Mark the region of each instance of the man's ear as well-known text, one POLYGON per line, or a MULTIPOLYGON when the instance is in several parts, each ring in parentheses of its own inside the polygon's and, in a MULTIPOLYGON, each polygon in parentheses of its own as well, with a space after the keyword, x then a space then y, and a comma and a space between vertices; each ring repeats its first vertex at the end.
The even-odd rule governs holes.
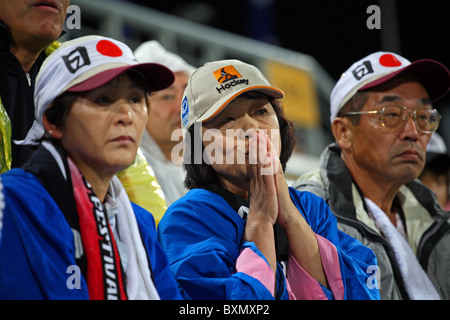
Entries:
POLYGON ((43 124, 45 131, 49 133, 51 137, 55 138, 56 139, 61 139, 63 135, 63 134, 60 128, 56 125, 49 122, 45 113, 44 112, 43 119, 43 124))
POLYGON ((351 148, 352 144, 353 133, 354 127, 348 117, 336 117, 333 121, 331 128, 334 137, 339 146, 343 150, 351 148))

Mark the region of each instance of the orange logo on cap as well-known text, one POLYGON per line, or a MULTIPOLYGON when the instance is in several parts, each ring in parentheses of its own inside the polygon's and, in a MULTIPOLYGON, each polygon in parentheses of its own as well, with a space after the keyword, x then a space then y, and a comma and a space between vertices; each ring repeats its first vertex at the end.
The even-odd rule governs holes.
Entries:
POLYGON ((240 73, 231 65, 224 67, 217 70, 213 73, 216 78, 216 79, 220 84, 229 80, 230 80, 242 77, 240 73))

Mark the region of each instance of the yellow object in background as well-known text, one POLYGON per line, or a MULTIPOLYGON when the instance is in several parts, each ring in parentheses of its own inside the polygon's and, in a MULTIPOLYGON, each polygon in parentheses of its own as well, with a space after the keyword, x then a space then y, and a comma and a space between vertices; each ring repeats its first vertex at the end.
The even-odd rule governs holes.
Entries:
POLYGON ((304 70, 272 61, 266 61, 264 65, 265 73, 271 84, 281 89, 285 92, 285 97, 283 100, 283 108, 288 119, 301 126, 307 128, 313 128, 320 125, 320 118, 318 98, 314 82, 309 72, 304 70))
POLYGON ((140 149, 138 150, 135 161, 128 168, 116 174, 117 175, 124 187, 130 200, 134 203, 144 208, 152 214, 155 220, 156 227, 167 209, 167 207, 163 192, 158 182, 152 169, 146 160, 140 149))
POLYGON ((10 120, 8 116, 0 98, 0 174, 10 169, 11 167, 11 125, 10 120))
POLYGON ((51 45, 46 48, 45 52, 48 57, 51 53, 52 53, 58 48, 60 47, 61 43, 62 42, 54 41, 51 45))

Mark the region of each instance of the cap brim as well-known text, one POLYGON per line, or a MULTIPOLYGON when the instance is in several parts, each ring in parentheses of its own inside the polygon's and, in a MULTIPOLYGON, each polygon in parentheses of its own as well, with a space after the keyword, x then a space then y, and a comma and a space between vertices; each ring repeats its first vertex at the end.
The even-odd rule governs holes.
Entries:
POLYGON ((423 81, 426 89, 431 100, 437 100, 445 95, 449 91, 450 85, 450 71, 443 65, 436 61, 428 59, 421 59, 413 62, 409 65, 401 69, 377 79, 361 87, 358 91, 362 91, 368 89, 373 88, 403 73, 413 74, 423 81))
POLYGON ((81 92, 95 89, 107 83, 119 75, 126 71, 131 70, 137 71, 144 76, 145 80, 151 91, 157 91, 169 87, 174 81, 174 75, 169 69, 162 65, 154 63, 141 63, 143 64, 129 65, 109 69, 101 72, 91 77, 86 80, 67 89, 66 91, 73 92, 81 92))
POLYGON ((246 92, 252 91, 255 92, 259 92, 269 97, 276 99, 280 99, 284 97, 284 92, 276 87, 268 86, 254 86, 252 87, 248 87, 241 90, 237 92, 230 97, 226 97, 220 100, 205 113, 196 120, 198 122, 205 122, 211 119, 215 116, 222 110, 231 102, 239 96, 246 92))

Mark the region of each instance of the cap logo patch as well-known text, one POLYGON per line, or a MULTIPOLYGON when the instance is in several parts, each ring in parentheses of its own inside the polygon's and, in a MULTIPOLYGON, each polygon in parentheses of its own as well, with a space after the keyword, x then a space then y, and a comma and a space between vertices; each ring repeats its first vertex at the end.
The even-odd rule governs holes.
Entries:
POLYGON ((182 102, 181 109, 181 117, 183 126, 186 127, 187 124, 189 120, 189 108, 188 101, 187 97, 185 97, 182 102))
POLYGON ((62 58, 68 70, 72 73, 74 73, 84 66, 89 65, 91 64, 87 51, 85 47, 77 47, 77 48, 70 52, 68 55, 62 56, 62 58))
POLYGON ((371 64, 370 61, 365 61, 360 65, 358 66, 353 70, 352 71, 353 76, 359 81, 360 80, 366 75, 374 72, 371 64))
POLYGON ((122 56, 123 52, 122 51, 117 45, 112 42, 108 40, 102 40, 97 43, 96 48, 99 53, 105 56, 114 57, 118 57, 122 56))
POLYGON ((397 67, 402 65, 402 64, 394 55, 390 54, 383 54, 379 59, 379 61, 382 66, 389 67, 397 67))
POLYGON ((231 65, 224 67, 215 71, 214 75, 219 83, 222 84, 222 83, 233 79, 240 78, 242 77, 238 71, 231 65))
POLYGON ((240 73, 231 65, 225 67, 223 67, 213 72, 214 76, 221 86, 215 88, 220 93, 228 89, 237 85, 243 84, 248 85, 248 79, 242 79, 242 77, 240 73))

